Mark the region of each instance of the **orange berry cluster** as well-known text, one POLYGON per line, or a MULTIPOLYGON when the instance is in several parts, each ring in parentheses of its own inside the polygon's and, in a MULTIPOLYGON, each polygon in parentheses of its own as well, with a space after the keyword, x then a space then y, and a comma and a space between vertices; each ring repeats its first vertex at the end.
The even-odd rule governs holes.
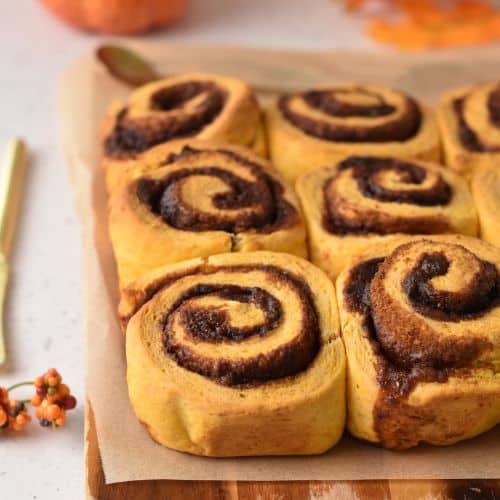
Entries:
POLYGON ((34 385, 36 389, 36 393, 31 400, 31 404, 36 408, 35 413, 42 427, 59 427, 65 424, 66 411, 75 408, 76 404, 76 398, 70 394, 70 390, 67 385, 62 383, 62 378, 55 368, 51 368, 44 374, 38 377, 34 381, 34 385))
POLYGON ((21 401, 11 400, 9 398, 7 389, 0 387, 0 431, 8 430, 21 431, 32 420, 27 411, 25 403, 21 401))
POLYGON ((0 386, 0 431, 8 430, 21 431, 31 420, 25 404, 30 402, 35 409, 35 413, 42 427, 49 427, 56 428, 64 425, 67 411, 75 408, 77 403, 68 386, 62 383, 62 378, 56 369, 52 368, 32 381, 20 382, 7 389, 0 386), (9 392, 21 386, 34 386, 36 392, 30 400, 20 401, 9 399, 9 392))

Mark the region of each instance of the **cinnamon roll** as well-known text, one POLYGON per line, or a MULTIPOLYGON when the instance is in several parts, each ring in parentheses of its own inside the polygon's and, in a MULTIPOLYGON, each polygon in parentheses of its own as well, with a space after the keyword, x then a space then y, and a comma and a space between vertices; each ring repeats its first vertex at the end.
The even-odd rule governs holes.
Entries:
POLYGON ((343 337, 348 359, 348 428, 353 435, 393 449, 405 449, 423 442, 439 445, 451 444, 477 435, 500 423, 500 250, 480 240, 460 235, 440 235, 399 245, 392 242, 380 245, 366 252, 356 263, 342 272, 337 281, 337 288, 343 337))
POLYGON ((139 275, 161 265, 195 257, 234 251, 268 250, 286 252, 306 257, 305 229, 299 205, 294 193, 273 171, 268 162, 242 147, 192 141, 178 141, 155 148, 148 157, 142 174, 138 174, 110 196, 109 209, 110 234, 116 258, 121 286, 136 279, 139 275))
POLYGON ((441 98, 437 115, 443 143, 445 160, 447 165, 466 177, 470 178, 475 170, 484 165, 497 165, 500 160, 500 83, 496 82, 461 88, 447 93, 441 98))
POLYGON ((199 455, 222 456, 305 454, 321 453, 335 444, 342 435, 345 415, 345 353, 340 337, 334 287, 325 274, 306 261, 295 256, 269 252, 252 252, 199 258, 154 270, 149 276, 143 276, 125 290, 121 306, 122 317, 129 319, 126 334, 127 377, 130 400, 137 416, 154 439, 167 447, 199 455))
POLYGON ((495 166, 483 167, 475 171, 473 175, 471 184, 472 192, 479 218, 480 232, 480 238, 500 248, 500 169, 496 164, 495 166))
POLYGON ((141 87, 133 92, 125 104, 117 102, 112 105, 103 123, 101 134, 103 157, 108 189, 112 190, 122 177, 127 175, 127 160, 134 159, 142 153, 157 145, 176 139, 187 138, 225 142, 253 148, 260 155, 266 155, 265 136, 259 108, 255 95, 245 83, 236 79, 213 75, 195 73, 157 81, 141 87))
POLYGON ((280 97, 266 113, 270 154, 273 162, 288 181, 293 181, 300 175, 311 170, 334 163, 352 154, 367 155, 395 155, 407 158, 416 158, 439 161, 440 149, 438 128, 432 112, 410 97, 400 92, 370 85, 345 84, 328 86, 280 97))
POLYGON ((319 169, 304 175, 297 182, 296 187, 304 212, 307 224, 310 255, 313 262, 335 278, 347 263, 350 257, 364 250, 367 246, 398 238, 404 235, 450 233, 460 233, 474 236, 477 232, 477 220, 473 202, 465 181, 448 169, 427 162, 403 160, 395 157, 351 156, 333 166, 319 169))

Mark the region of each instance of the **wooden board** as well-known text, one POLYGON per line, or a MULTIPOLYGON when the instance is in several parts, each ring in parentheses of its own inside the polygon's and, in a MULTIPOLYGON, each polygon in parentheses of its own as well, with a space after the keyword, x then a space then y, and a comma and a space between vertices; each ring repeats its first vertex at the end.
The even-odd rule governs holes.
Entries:
POLYGON ((282 482, 186 481, 172 481, 164 480, 125 482, 106 485, 98 445, 91 405, 87 403, 86 409, 85 452, 87 499, 112 500, 167 500, 188 499, 211 500, 252 500, 258 498, 264 500, 268 499, 279 500, 300 500, 304 499, 319 500, 337 499, 342 500, 369 500, 380 499, 403 500, 431 499, 476 500, 500 500, 500 480, 426 480, 414 481, 392 480, 354 481, 304 481, 282 482))
MULTIPOLYGON (((317 500, 333 498, 346 499, 434 499, 477 499, 500 500, 500 480, 424 480, 414 481, 392 480, 356 481, 296 481, 292 482, 178 481, 157 480, 128 482, 106 485, 98 445, 93 415, 91 407, 87 403, 85 444, 86 491, 88 498, 107 499, 191 499, 252 499, 256 498, 269 499, 313 499, 317 500)), ((313 79, 320 79, 334 63, 338 72, 348 64, 348 55, 331 59, 331 55, 308 54, 286 54, 275 52, 239 51, 239 49, 224 50, 225 55, 229 60, 250 61, 266 61, 269 67, 272 61, 289 61, 291 68, 306 67, 314 67, 318 74, 313 79)), ((186 49, 188 55, 187 60, 217 60, 216 51, 190 49, 186 49)), ((266 78, 262 84, 260 75, 250 77, 246 73, 238 75, 253 81, 255 85, 267 84, 266 78)), ((410 91, 413 86, 422 85, 421 77, 403 81, 410 91)), ((386 77, 380 70, 376 81, 383 84, 386 77)), ((298 83, 293 79, 287 81, 287 85, 298 83)), ((272 84, 283 80, 276 77, 272 84)), ((363 64, 360 78, 366 68, 363 64)), ((426 65, 421 58, 418 63, 426 65)), ((491 65, 486 67, 491 72, 491 65)), ((370 62, 367 56, 367 67, 370 62)))

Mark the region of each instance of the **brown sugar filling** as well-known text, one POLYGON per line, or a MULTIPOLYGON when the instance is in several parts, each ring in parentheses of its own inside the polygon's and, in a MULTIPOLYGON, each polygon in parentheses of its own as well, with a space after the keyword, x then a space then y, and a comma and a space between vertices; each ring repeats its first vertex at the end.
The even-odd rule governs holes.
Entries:
POLYGON ((213 122, 222 111, 227 99, 227 92, 214 83, 205 81, 191 81, 165 87, 155 92, 150 99, 150 110, 164 113, 153 113, 149 116, 133 118, 128 115, 128 108, 123 108, 117 115, 114 128, 105 141, 104 148, 106 154, 113 157, 130 156, 144 151, 158 144, 178 138, 189 137, 198 133, 206 126, 213 122), (203 94, 203 98, 194 108, 187 110, 184 105, 203 94))
MULTIPOLYGON (((140 201, 148 206, 152 212, 158 215, 169 225, 178 229, 189 231, 203 231, 218 230, 234 233, 254 229, 262 233, 268 233, 295 225, 299 219, 297 211, 284 197, 284 187, 257 164, 231 151, 215 150, 213 164, 207 159, 207 166, 181 169, 166 175, 163 179, 155 180, 144 178, 137 183, 137 195, 140 201), (217 213, 204 213, 191 204, 184 201, 182 197, 182 185, 192 176, 218 177, 228 187, 227 191, 215 194, 212 198, 212 205, 218 209, 217 213), (247 168, 255 180, 250 181, 235 174, 228 168, 216 166, 217 155, 224 155, 231 161, 236 162, 247 168), (224 210, 239 210, 238 216, 224 214, 224 210)), ((180 154, 168 156, 164 165, 172 164, 190 155, 194 156, 208 152, 185 147, 180 154)))
POLYGON ((404 105, 404 111, 401 116, 390 117, 397 110, 394 106, 386 102, 382 96, 362 87, 355 87, 351 90, 377 100, 377 104, 365 105, 349 103, 340 99, 341 95, 350 92, 342 89, 318 90, 313 90, 301 93, 283 96, 278 101, 278 107, 288 121, 308 135, 324 140, 340 142, 374 142, 405 141, 415 136, 421 127, 422 116, 419 106, 412 98, 405 96, 404 105), (333 117, 375 117, 387 117, 386 121, 382 124, 361 127, 344 124, 333 124, 325 120, 317 120, 292 109, 290 105, 291 99, 300 98, 310 107, 333 117))
MULTIPOLYGON (((463 147, 468 150, 474 152, 481 152, 488 153, 500 151, 500 146, 492 146, 483 142, 465 120, 464 111, 464 103, 467 96, 453 100, 452 105, 458 120, 458 131, 459 139, 463 147)), ((493 125, 500 128, 500 86, 489 94, 487 103, 489 119, 493 125)))
MULTIPOLYGON (((384 446, 402 449, 415 444, 414 426, 429 417, 426 412, 420 412, 406 403, 408 396, 418 382, 446 382, 450 376, 466 375, 470 370, 470 363, 491 347, 491 343, 482 338, 438 338, 434 335, 424 336, 426 343, 411 345, 412 328, 419 327, 407 318, 393 317, 393 308, 377 285, 384 279, 385 270, 391 263, 390 257, 367 260, 352 268, 342 294, 349 311, 363 314, 364 334, 371 344, 376 360, 377 383, 380 389, 374 409, 374 429, 384 446), (385 302, 386 307, 379 306, 385 302)), ((442 255, 430 254, 422 257, 415 267, 408 272, 402 283, 402 289, 418 312, 432 316, 437 312, 442 321, 456 321, 479 317, 499 303, 498 273, 495 266, 485 262, 473 287, 469 290, 460 291, 455 294, 431 291, 429 281, 432 277, 447 273, 449 262, 443 264, 442 255), (495 285, 491 281, 491 265, 495 270, 495 285)))
POLYGON ((401 233, 412 234, 432 234, 450 231, 449 222, 442 216, 433 216, 407 217, 383 213, 372 209, 364 209, 361 205, 357 214, 352 215, 352 210, 347 218, 343 211, 344 199, 349 193, 339 193, 335 188, 335 184, 339 176, 347 170, 351 171, 354 178, 357 182, 357 187, 364 197, 384 202, 412 204, 418 206, 442 206, 448 204, 452 196, 452 190, 448 183, 439 174, 435 183, 428 189, 423 189, 419 187, 426 179, 427 171, 419 165, 393 158, 364 157, 352 156, 341 162, 338 167, 338 172, 325 182, 323 189, 323 195, 325 202, 325 208, 323 216, 323 227, 332 234, 364 234, 368 233, 385 234, 401 233), (378 182, 379 175, 386 172, 392 172, 398 176, 401 182, 415 188, 400 190, 389 189, 378 182))
POLYGON ((238 285, 214 284, 203 283, 203 275, 200 275, 200 282, 183 293, 164 315, 160 322, 165 352, 181 366, 224 385, 256 385, 268 381, 295 375, 305 370, 315 358, 320 348, 320 335, 318 315, 310 288, 303 279, 287 271, 275 266, 235 266, 219 268, 212 272, 243 272, 257 269, 265 273, 276 286, 286 286, 299 297, 301 305, 300 316, 296 324, 297 329, 287 342, 267 352, 261 352, 251 358, 221 358, 215 362, 210 358, 195 352, 182 342, 181 338, 174 334, 172 326, 177 316, 185 333, 197 342, 220 343, 240 343, 251 337, 272 335, 274 330, 282 323, 284 315, 284 306, 269 292, 257 287, 246 287, 238 285), (193 299, 208 296, 218 298, 223 302, 230 301, 253 304, 263 312, 264 322, 250 326, 236 327, 230 324, 228 315, 219 308, 211 307, 198 307, 193 303, 193 299))

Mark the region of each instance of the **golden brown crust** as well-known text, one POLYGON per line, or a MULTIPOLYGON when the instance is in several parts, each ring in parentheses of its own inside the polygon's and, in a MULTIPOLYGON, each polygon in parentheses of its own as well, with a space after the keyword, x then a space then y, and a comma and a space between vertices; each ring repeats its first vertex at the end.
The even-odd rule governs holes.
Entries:
POLYGON ((294 256, 267 252, 224 254, 203 261, 197 260, 158 270, 151 276, 152 287, 147 276, 133 286, 141 289, 134 293, 131 286, 126 309, 135 310, 127 326, 127 356, 130 399, 138 417, 157 441, 169 447, 198 454, 221 456, 267 454, 305 454, 322 452, 334 444, 342 434, 344 414, 344 353, 339 334, 333 286, 326 276, 308 262, 294 256), (222 434, 236 426, 246 439, 223 439, 222 434), (305 436, 283 439, 298 424, 305 436))
POLYGON ((500 169, 498 165, 477 168, 473 175, 471 183, 471 188, 479 218, 480 232, 480 238, 500 248, 500 169))
POLYGON ((401 245, 389 244, 372 249, 341 274, 337 282, 343 332, 349 362, 348 389, 350 401, 348 427, 357 436, 382 443, 385 447, 402 449, 414 446, 423 441, 435 444, 449 444, 478 434, 500 422, 500 281, 500 251, 479 240, 457 235, 450 235, 412 241, 401 245))
POLYGON ((313 262, 335 278, 353 255, 365 249, 367 245, 400 238, 403 234, 432 234, 454 232, 477 235, 477 219, 473 203, 465 181, 449 170, 427 162, 411 161, 393 157, 351 156, 334 166, 320 169, 302 176, 298 181, 296 187, 305 215, 308 228, 310 254, 313 262))
POLYGON ((273 171, 268 163, 245 148, 198 141, 177 141, 154 149, 144 161, 143 173, 137 170, 134 178, 110 196, 110 232, 122 286, 134 280, 143 273, 162 265, 200 256, 230 251, 245 251, 265 249, 292 253, 306 257, 305 230, 299 206, 294 193, 273 171))
POLYGON ((302 174, 317 168, 333 164, 352 154, 363 155, 395 155, 405 158, 418 158, 428 160, 439 160, 440 148, 437 125, 431 112, 403 93, 380 87, 357 84, 341 84, 309 90, 301 93, 282 97, 266 111, 270 152, 273 162, 286 178, 293 181, 302 174))

